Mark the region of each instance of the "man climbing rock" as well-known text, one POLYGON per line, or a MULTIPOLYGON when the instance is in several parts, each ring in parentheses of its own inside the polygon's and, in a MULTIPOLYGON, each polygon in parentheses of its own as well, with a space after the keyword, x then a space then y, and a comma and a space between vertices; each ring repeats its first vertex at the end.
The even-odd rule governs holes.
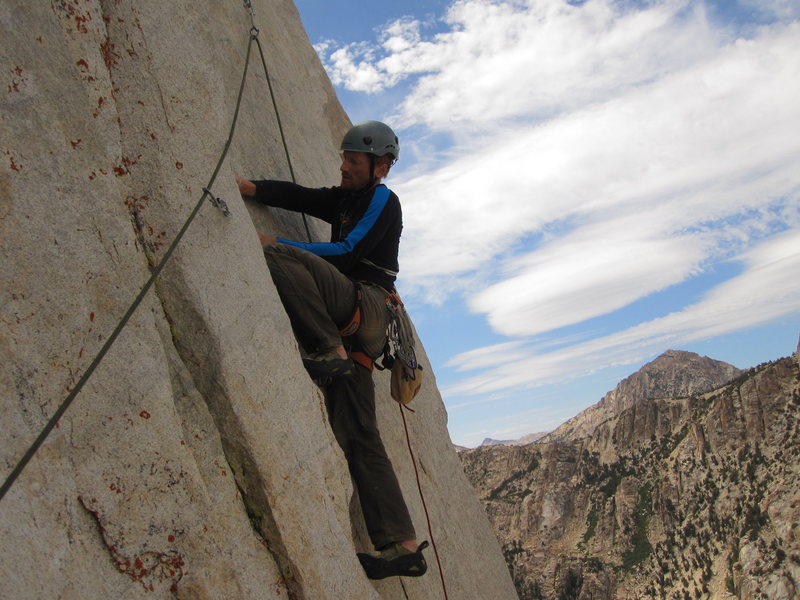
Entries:
POLYGON ((399 484, 377 428, 372 372, 374 359, 381 355, 386 344, 389 313, 385 303, 389 291, 393 291, 398 268, 398 251, 403 219, 398 197, 381 183, 399 156, 399 141, 391 128, 382 122, 368 121, 351 127, 342 140, 341 186, 321 189, 305 188, 289 182, 237 180, 241 194, 266 205, 306 213, 332 224, 330 243, 305 243, 259 234, 269 269, 296 335, 307 355, 302 361, 313 379, 323 382, 330 421, 335 437, 344 451, 358 493, 369 536, 379 555, 358 554, 367 575, 374 580, 396 575, 421 576, 428 569, 422 551, 428 543, 416 544, 416 535, 399 484))

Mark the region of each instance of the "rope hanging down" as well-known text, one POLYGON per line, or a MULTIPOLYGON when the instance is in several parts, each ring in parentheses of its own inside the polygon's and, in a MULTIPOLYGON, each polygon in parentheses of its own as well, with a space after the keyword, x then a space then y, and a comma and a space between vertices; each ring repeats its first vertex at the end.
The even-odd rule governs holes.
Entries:
POLYGON ((160 274, 187 230, 207 198, 222 210, 228 214, 227 208, 222 201, 214 197, 210 191, 217 177, 229 149, 235 129, 243 95, 253 40, 257 40, 251 29, 251 35, 248 45, 245 63, 230 131, 219 160, 208 183, 203 189, 203 193, 193 210, 158 264, 153 270, 150 277, 98 353, 74 387, 55 412, 36 439, 17 464, 0 488, 0 501, 8 491, 79 393, 109 350, 160 274))
POLYGON ((422 504, 426 519, 428 531, 438 568, 445 600, 449 600, 443 571, 436 543, 433 535, 430 517, 427 505, 422 490, 419 472, 414 454, 412 448, 407 422, 405 416, 404 410, 412 410, 402 404, 398 403, 404 428, 407 445, 414 470, 420 498, 422 504))
MULTIPOLYGON (((418 489, 426 518, 428 531, 438 567, 445 600, 448 600, 448 594, 441 563, 432 530, 429 513, 422 490, 419 474, 411 444, 408 428, 402 404, 399 405, 404 427, 407 444, 411 460, 414 467, 418 489)), ((250 11, 252 25, 251 34, 255 32, 254 38, 258 47, 276 117, 277 122, 292 180, 296 184, 295 176, 281 122, 279 113, 261 44, 257 37, 258 30, 255 26, 255 14, 250 0, 244 0, 244 4, 250 11)), ((309 242, 313 241, 307 223, 305 212, 302 216, 309 242)), ((416 357, 409 357, 416 366, 416 357)), ((402 331, 403 334, 408 335, 408 331, 402 331)), ((399 335, 399 331, 394 335, 399 335)))
MULTIPOLYGON (((250 31, 251 35, 251 40, 255 40, 258 47, 259 52, 274 111, 286 158, 292 182, 296 184, 297 182, 289 152, 288 147, 271 81, 262 46, 258 36, 259 31, 255 24, 255 12, 250 0, 244 0, 244 4, 249 12, 252 26, 250 31)), ((313 241, 305 213, 301 213, 303 222, 309 244, 313 241)))

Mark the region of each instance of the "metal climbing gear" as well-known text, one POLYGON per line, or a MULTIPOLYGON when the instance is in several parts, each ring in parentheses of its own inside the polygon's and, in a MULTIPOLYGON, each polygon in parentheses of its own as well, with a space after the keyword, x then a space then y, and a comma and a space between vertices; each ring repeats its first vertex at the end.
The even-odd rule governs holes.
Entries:
POLYGON ((416 357, 414 331, 409 317, 405 310, 404 304, 397 293, 393 291, 387 293, 386 304, 390 314, 390 320, 388 328, 388 342, 395 355, 390 357, 387 350, 384 354, 383 366, 391 369, 391 383, 390 388, 391 396, 399 403, 404 406, 410 403, 416 396, 422 384, 423 370, 416 357))
POLYGON ((210 190, 204 187, 203 190, 208 196, 211 203, 222 212, 224 216, 228 217, 232 214, 227 205, 225 201, 218 197, 214 196, 210 190))
POLYGON ((258 34, 258 30, 255 24, 255 11, 253 6, 251 0, 243 0, 245 8, 248 10, 251 20, 251 34, 254 30, 256 35, 258 34))
POLYGON ((387 291, 386 304, 388 310, 390 314, 390 321, 388 329, 388 338, 394 351, 395 358, 402 360, 410 367, 414 369, 418 366, 415 350, 415 339, 409 316, 406 312, 404 305, 398 294, 394 291, 387 291))

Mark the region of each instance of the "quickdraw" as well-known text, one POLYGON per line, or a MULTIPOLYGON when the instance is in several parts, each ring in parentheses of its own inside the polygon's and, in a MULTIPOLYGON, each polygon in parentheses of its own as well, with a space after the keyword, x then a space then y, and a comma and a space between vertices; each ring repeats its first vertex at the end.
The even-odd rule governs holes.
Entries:
POLYGON ((396 292, 387 292, 386 304, 391 316, 388 331, 388 337, 394 351, 395 358, 402 360, 412 372, 416 371, 418 364, 415 351, 415 344, 413 331, 410 324, 410 320, 406 312, 402 301, 396 292))

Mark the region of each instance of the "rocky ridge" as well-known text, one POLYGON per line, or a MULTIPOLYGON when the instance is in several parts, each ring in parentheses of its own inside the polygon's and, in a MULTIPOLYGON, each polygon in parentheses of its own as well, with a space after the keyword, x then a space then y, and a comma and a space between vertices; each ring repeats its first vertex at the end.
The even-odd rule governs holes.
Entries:
POLYGON ((515 440, 498 440, 491 438, 485 438, 480 445, 482 446, 501 445, 510 445, 514 446, 521 445, 526 445, 542 438, 549 434, 551 432, 537 432, 535 433, 527 434, 515 440))
POLYGON ((597 403, 561 425, 551 435, 560 439, 577 439, 597 434, 596 429, 599 425, 616 417, 623 411, 641 404, 646 400, 680 398, 711 390, 741 374, 741 370, 731 365, 689 352, 668 350, 656 359, 622 381, 597 403))
POLYGON ((624 381, 600 403, 540 441, 522 447, 488 446, 459 453, 468 477, 476 488, 498 533, 521 600, 665 598, 671 600, 729 599, 794 600, 800 592, 800 350, 798 354, 739 373, 733 367, 686 353, 669 352, 624 381), (732 382, 716 387, 729 374, 736 375, 732 382), (669 397, 664 394, 688 392, 684 397, 669 397))
MULTIPOLYGON (((156 282, 68 410, 0 504, 0 597, 20 600, 53 598, 178 599, 426 599, 443 597, 439 566, 429 549, 430 574, 420 579, 368 581, 355 552, 371 551, 345 461, 328 426, 323 395, 305 373, 289 323, 266 268, 255 230, 304 241, 306 230, 300 216, 244 203, 234 177, 292 178, 248 12, 243 2, 123 0, 6 1, 0 2, 0 221, 2 293, 0 304, 0 394, 4 433, 0 453, 4 479, 87 369, 197 205, 197 215, 156 282), (212 186, 209 182, 228 139, 247 55, 251 60, 230 151, 212 186), (203 197, 206 186, 231 209, 228 217, 203 197)), ((446 429, 446 413, 421 344, 420 357, 429 375, 406 420, 450 598, 507 600, 517 597, 495 536, 461 468, 446 429)), ((338 182, 338 142, 350 124, 289 0, 253 0, 252 5, 293 167, 300 184, 320 187, 338 182)), ((389 396, 388 374, 376 375, 378 420, 421 540, 429 536, 399 409, 389 396)), ((312 238, 325 241, 327 228, 309 219, 312 238)))

